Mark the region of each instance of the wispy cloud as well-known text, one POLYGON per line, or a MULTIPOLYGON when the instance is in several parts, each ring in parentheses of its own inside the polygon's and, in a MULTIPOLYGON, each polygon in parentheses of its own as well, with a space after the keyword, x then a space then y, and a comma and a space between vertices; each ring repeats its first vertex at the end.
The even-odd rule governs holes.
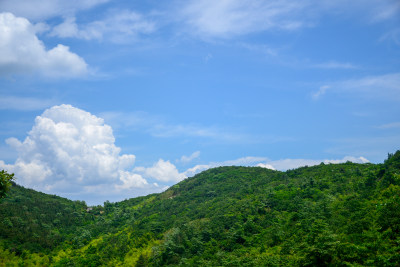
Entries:
POLYGON ((391 129, 400 128, 400 122, 391 122, 393 123, 382 124, 384 125, 380 125, 376 128, 383 129, 391 129))
MULTIPOLYGON (((258 0, 250 1, 228 0, 217 1, 207 0, 192 0, 185 3, 184 7, 178 6, 182 11, 178 13, 180 17, 189 28, 190 33, 205 38, 230 38, 242 35, 272 30, 278 30, 289 31, 307 27, 312 27, 327 14, 350 16, 358 15, 358 17, 363 17, 367 23, 376 23, 394 18, 400 14, 399 1, 391 0, 355 0, 350 3, 344 0, 332 1, 320 1, 314 0, 296 1, 292 0, 272 1, 266 1, 258 0)), ((331 67, 350 67, 348 66, 336 66, 332 65, 331 67)))
POLYGON ((245 134, 234 132, 230 132, 221 128, 221 127, 204 126, 193 124, 179 124, 175 125, 173 124, 159 123, 161 124, 154 125, 149 129, 149 133, 154 136, 157 137, 169 138, 174 137, 192 137, 212 139, 230 143, 237 143, 246 142, 247 137, 249 137, 245 134))
POLYGON ((116 129, 122 129, 125 131, 138 131, 145 132, 154 137, 161 138, 181 138, 190 137, 217 140, 226 143, 246 143, 258 141, 266 141, 263 139, 268 139, 269 141, 274 142, 281 140, 281 138, 255 138, 249 134, 226 130, 221 126, 206 126, 193 123, 183 124, 176 124, 169 122, 167 118, 160 116, 152 115, 145 112, 133 112, 129 113, 113 112, 105 112, 100 114, 106 121, 116 129))
POLYGON ((358 98, 362 98, 378 100, 393 101, 400 102, 400 73, 390 73, 392 74, 387 74, 375 76, 369 76, 330 83, 325 85, 321 86, 317 92, 311 93, 314 100, 318 99, 329 90, 329 92, 348 96, 352 95, 358 98))
POLYGON ((400 73, 393 73, 377 76, 369 76, 358 79, 354 79, 341 82, 339 82, 336 86, 337 89, 345 93, 348 92, 353 92, 365 97, 374 98, 383 98, 389 100, 400 101, 400 73))
POLYGON ((391 30, 390 30, 384 34, 383 34, 379 40, 379 41, 384 42, 382 41, 387 41, 392 42, 397 45, 400 45, 400 28, 396 28, 391 30))
POLYGON ((142 35, 146 35, 152 33, 156 30, 156 26, 154 22, 140 14, 134 11, 122 10, 114 10, 103 19, 95 21, 82 25, 77 25, 75 17, 69 17, 64 20, 64 22, 54 27, 50 33, 51 36, 55 36, 63 38, 76 38, 88 40, 105 40, 119 43, 137 39, 142 35))
POLYGON ((391 0, 393 1, 380 1, 386 3, 386 5, 377 6, 376 10, 372 17, 371 21, 374 22, 378 22, 390 19, 396 17, 400 12, 400 3, 399 1, 395 1, 391 0))
POLYGON ((39 20, 43 20, 54 17, 61 16, 69 16, 73 15, 79 11, 86 10, 94 7, 101 4, 108 2, 110 0, 78 0, 80 1, 72 0, 68 1, 60 0, 2 0, 0 3, 0 11, 4 11, 11 12, 16 15, 24 17, 35 21, 39 20))
POLYGON ((196 35, 207 37, 230 37, 277 28, 279 29, 292 30, 303 26, 303 22, 298 17, 298 13, 308 6, 308 1, 299 2, 285 0, 277 2, 255 0, 250 2, 235 0, 226 0, 220 1, 204 0, 188 1, 180 13, 182 18, 196 35))
POLYGON ((181 162, 185 164, 190 162, 199 157, 200 155, 200 151, 196 151, 194 152, 190 155, 189 156, 185 156, 185 155, 180 158, 177 162, 181 162))
POLYGON ((317 100, 326 93, 326 92, 330 87, 331 86, 323 85, 325 86, 321 86, 318 91, 312 94, 312 98, 315 100, 317 100))

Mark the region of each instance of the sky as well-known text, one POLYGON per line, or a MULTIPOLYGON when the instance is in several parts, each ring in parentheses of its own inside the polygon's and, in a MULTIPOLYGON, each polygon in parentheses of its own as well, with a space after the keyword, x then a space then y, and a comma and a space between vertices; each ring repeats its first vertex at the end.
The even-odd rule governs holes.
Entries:
POLYGON ((15 173, 17 183, 26 187, 95 205, 163 191, 170 186, 208 168, 233 165, 262 167, 281 170, 326 163, 354 162, 361 163, 380 163, 400 147, 400 2, 396 0, 356 0, 350 1, 296 0, 219 0, 120 1, 106 0, 1 0, 0 6, 0 168, 15 173))

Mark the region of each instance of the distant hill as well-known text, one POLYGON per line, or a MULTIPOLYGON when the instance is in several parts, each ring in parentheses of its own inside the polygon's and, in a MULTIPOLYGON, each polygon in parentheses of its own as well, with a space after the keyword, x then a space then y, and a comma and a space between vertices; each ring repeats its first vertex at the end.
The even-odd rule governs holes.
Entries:
POLYGON ((381 164, 357 164, 349 162, 341 164, 323 164, 281 172, 258 167, 221 167, 208 170, 185 180, 161 193, 114 203, 107 202, 102 206, 88 208, 83 201, 73 201, 41 193, 15 185, 11 189, 9 196, 0 203, 0 266, 178 266, 399 266, 400 260, 400 150, 381 164))

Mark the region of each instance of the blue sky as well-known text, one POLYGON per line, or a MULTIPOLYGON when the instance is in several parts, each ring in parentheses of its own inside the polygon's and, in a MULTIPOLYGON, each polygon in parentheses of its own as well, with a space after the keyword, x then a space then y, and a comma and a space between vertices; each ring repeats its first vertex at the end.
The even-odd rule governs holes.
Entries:
POLYGON ((281 170, 326 162, 382 162, 388 154, 400 148, 400 2, 391 0, 319 1, 283 1, 193 0, 185 1, 39 0, 2 0, 0 6, 0 167, 15 173, 19 184, 45 192, 98 204, 161 191, 173 184, 207 168, 225 165, 259 166, 281 170))

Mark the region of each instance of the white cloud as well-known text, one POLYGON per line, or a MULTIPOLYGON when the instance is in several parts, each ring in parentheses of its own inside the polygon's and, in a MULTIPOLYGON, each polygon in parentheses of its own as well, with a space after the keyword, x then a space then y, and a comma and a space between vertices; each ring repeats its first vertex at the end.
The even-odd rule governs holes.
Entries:
MULTIPOLYGON (((196 174, 202 171, 212 168, 223 166, 254 166, 262 161, 268 160, 264 157, 244 157, 238 159, 225 161, 221 162, 213 162, 206 164, 196 165, 190 168, 183 172, 179 172, 175 165, 168 161, 161 159, 151 167, 147 168, 141 167, 135 167, 134 171, 141 174, 146 178, 156 179, 156 180, 164 182, 178 182, 196 174)), ((190 156, 196 156, 196 152, 190 156)))
MULTIPOLYGON (((0 160, 0 167, 14 173, 19 184, 50 193, 54 193, 75 199, 82 199, 89 200, 91 204, 98 204, 107 199, 117 200, 161 191, 165 189, 165 184, 148 183, 148 179, 156 180, 167 184, 179 182, 188 177, 207 169, 222 166, 258 166, 271 169, 284 170, 306 165, 315 165, 321 162, 330 163, 339 163, 349 161, 361 163, 369 162, 366 158, 345 157, 339 160, 322 160, 290 159, 271 161, 264 157, 243 157, 238 159, 220 162, 212 162, 208 164, 197 165, 181 173, 171 161, 160 159, 150 167, 134 167, 135 156, 131 154, 121 154, 121 149, 115 145, 115 139, 111 127, 104 123, 104 120, 85 111, 68 105, 60 105, 45 110, 42 115, 36 117, 34 125, 25 140, 21 141, 15 138, 10 138, 6 141, 8 145, 16 150, 18 155, 14 164, 7 164, 0 160)), ((192 155, 180 158, 183 161, 189 161, 198 157, 200 153, 196 151, 192 155)))
POLYGON ((94 7, 97 5, 108 2, 110 0, 67 0, 69 1, 61 0, 2 0, 0 3, 0 11, 5 11, 13 13, 17 15, 33 20, 41 20, 50 18, 58 16, 70 16, 74 14, 79 11, 89 9, 94 7))
POLYGON ((260 167, 268 169, 275 170, 275 169, 272 165, 264 163, 260 163, 255 166, 260 167))
POLYGON ((4 75, 30 73, 38 73, 45 76, 52 77, 75 77, 85 75, 88 71, 86 62, 76 54, 69 51, 69 47, 60 44, 47 51, 44 45, 36 36, 35 29, 29 21, 24 18, 16 17, 10 13, 0 13, 0 75, 4 75))
POLYGON ((151 167, 147 168, 136 168, 135 171, 142 172, 144 176, 150 178, 155 179, 162 182, 178 182, 188 177, 183 173, 179 173, 179 172, 174 164, 173 164, 169 161, 165 161, 161 159, 151 167))
POLYGON ((128 189, 142 187, 148 184, 147 182, 141 175, 125 171, 120 171, 119 174, 120 176, 120 180, 124 183, 121 185, 116 185, 116 188, 121 189, 128 189))
POLYGON ((123 11, 115 11, 107 16, 105 19, 96 21, 83 25, 77 25, 75 17, 69 17, 64 20, 64 22, 54 27, 50 34, 50 35, 64 38, 69 37, 84 39, 89 40, 93 39, 102 40, 107 40, 115 42, 124 42, 128 40, 137 39, 139 35, 149 34, 155 31, 156 27, 154 22, 146 19, 140 14, 132 11, 125 10, 123 11))
POLYGON ((200 151, 196 151, 194 152, 189 156, 185 156, 185 155, 181 157, 179 161, 183 163, 188 163, 192 161, 200 156, 200 151))
POLYGON ((54 192, 64 192, 82 191, 82 188, 101 185, 106 185, 110 188, 125 189, 143 187, 147 185, 147 181, 139 175, 131 172, 135 159, 135 155, 120 155, 121 149, 114 144, 115 140, 111 127, 105 124, 102 119, 69 105, 60 105, 48 109, 35 119, 35 124, 23 142, 13 138, 7 139, 7 143, 18 151, 18 158, 14 164, 7 165, 0 161, 0 165, 15 173, 18 183, 43 190, 50 189, 54 192))

